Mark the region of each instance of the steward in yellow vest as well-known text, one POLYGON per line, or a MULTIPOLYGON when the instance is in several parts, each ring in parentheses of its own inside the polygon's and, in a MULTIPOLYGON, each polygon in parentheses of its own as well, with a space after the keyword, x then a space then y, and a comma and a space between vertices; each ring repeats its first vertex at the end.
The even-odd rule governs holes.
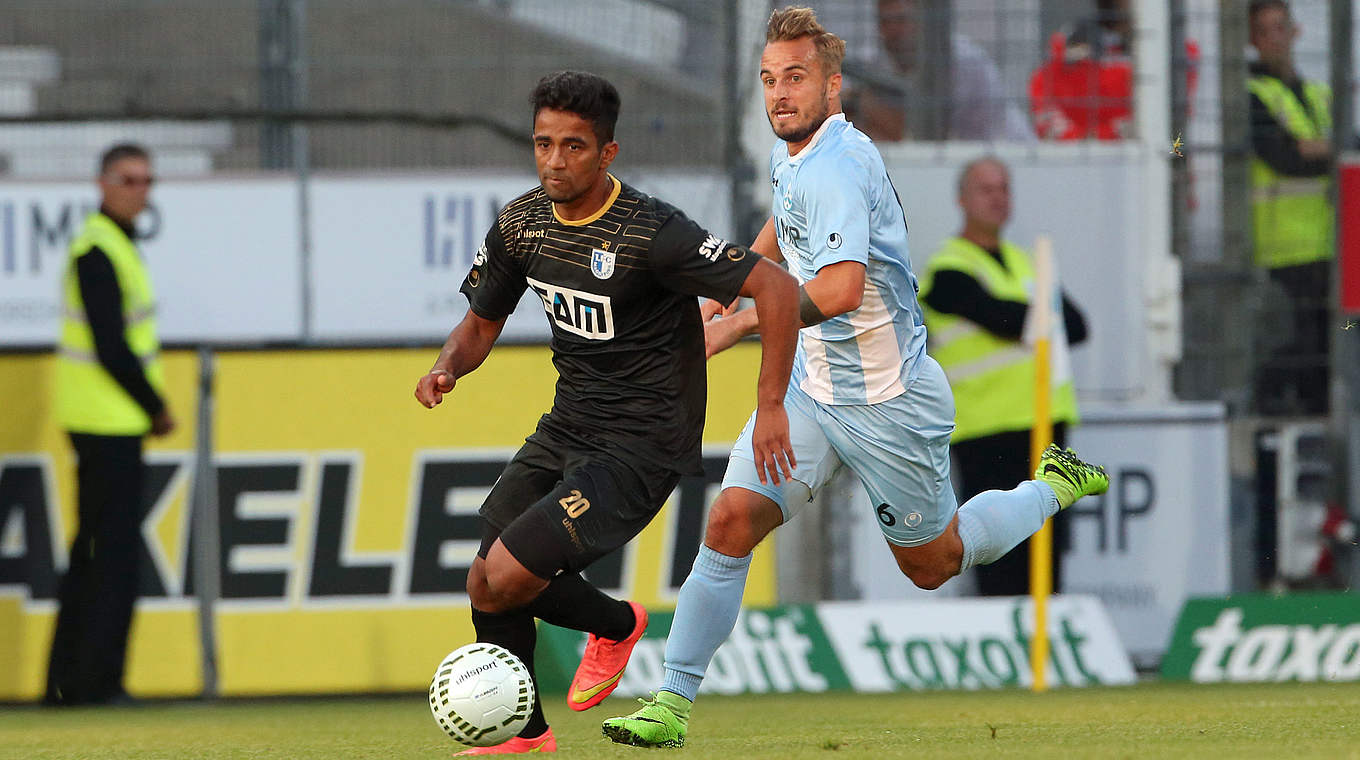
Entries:
POLYGON ((88 217, 72 244, 63 283, 63 313, 58 347, 56 408, 59 422, 68 431, 104 435, 141 436, 151 431, 153 418, 164 410, 163 394, 164 380, 155 315, 155 298, 149 274, 133 240, 134 233, 130 223, 116 221, 105 209, 88 217))
POLYGON ((152 178, 148 152, 139 146, 125 143, 106 150, 100 161, 101 210, 88 218, 72 244, 63 282, 63 314, 56 361, 55 407, 59 423, 67 430, 76 454, 77 531, 58 593, 60 605, 49 663, 45 703, 56 705, 122 704, 132 701, 123 686, 125 656, 139 582, 145 474, 142 452, 143 436, 168 434, 175 426, 164 400, 164 379, 155 319, 155 299, 148 272, 136 247, 133 220, 146 206, 152 178))
MULTIPOLYGON (((989 250, 961 237, 950 238, 932 257, 921 280, 921 294, 930 343, 930 353, 945 370, 955 395, 956 427, 952 440, 957 442, 1006 431, 1029 430, 1034 424, 1034 348, 1023 343, 1021 337, 1034 283, 1033 266, 1029 254, 1013 244, 1000 240, 997 249, 989 250)), ((1072 378, 1053 384, 1051 409, 1053 423, 1070 423, 1079 420, 1072 378)), ((1086 338, 1085 320, 1064 294, 1063 315, 1069 343, 1078 343, 1086 338)))
POLYGON ((1331 154, 1322 148, 1331 138, 1331 89, 1325 84, 1294 79, 1287 82, 1273 74, 1264 64, 1253 64, 1248 86, 1251 96, 1251 124, 1254 150, 1251 164, 1254 243, 1257 264, 1273 269, 1332 259, 1334 252, 1334 212, 1329 196, 1331 180, 1331 154), (1318 145, 1311 153, 1300 144, 1318 145))
MULTIPOLYGON (((1030 458, 1030 431, 1034 424, 1034 349, 1022 339, 1035 279, 1030 255, 1000 237, 1011 211, 1009 171, 997 158, 987 157, 970 162, 960 174, 958 191, 965 222, 960 236, 947 240, 929 261, 921 279, 920 299, 929 337, 929 353, 943 367, 955 395, 956 428, 951 440, 955 479, 964 500, 988 490, 1008 490, 1034 470, 1030 458)), ((1029 592, 1028 540, 994 562, 973 569, 980 595, 1022 595, 1029 592)), ((1067 425, 1078 419, 1072 380, 1055 376, 1051 404, 1054 443, 1064 445, 1067 425)), ((1062 318, 1068 344, 1086 339, 1087 323, 1070 299, 1063 295, 1062 318)), ((1054 519, 1053 588, 1060 591, 1062 550, 1066 543, 1067 521, 1061 513, 1054 519)), ((1067 348, 1055 346, 1055 354, 1067 348)))
POLYGON ((1253 230, 1255 259, 1288 297, 1288 314, 1264 314, 1264 329, 1270 336, 1273 344, 1255 370, 1255 408, 1264 414, 1321 416, 1329 410, 1330 343, 1335 213, 1330 197, 1333 162, 1331 91, 1325 84, 1303 80, 1293 61, 1293 45, 1300 32, 1286 3, 1279 0, 1253 0, 1249 8, 1249 39, 1259 58, 1249 69, 1253 230))

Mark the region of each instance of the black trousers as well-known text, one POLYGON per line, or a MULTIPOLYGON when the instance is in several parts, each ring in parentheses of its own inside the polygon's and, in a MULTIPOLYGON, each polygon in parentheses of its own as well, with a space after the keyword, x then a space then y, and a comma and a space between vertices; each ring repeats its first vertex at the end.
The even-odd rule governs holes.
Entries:
MULTIPOLYGON (((986 490, 1010 490, 1034 475, 1030 466, 1030 430, 1004 432, 951 444, 961 483, 961 497, 964 501, 986 490)), ((979 565, 974 569, 980 596, 1002 596, 1025 595, 1029 593, 1030 539, 1026 540, 1002 557, 989 565, 979 565)), ((1060 591, 1062 555, 1067 546, 1068 530, 1065 512, 1054 517, 1053 563, 1052 574, 1054 592, 1060 591)), ((1065 444, 1066 423, 1056 423, 1053 432, 1054 442, 1061 446, 1065 444)))
POLYGON ((1265 357, 1257 370, 1257 409, 1264 415, 1327 415, 1329 407, 1329 383, 1330 363, 1329 348, 1331 281, 1334 261, 1326 260, 1269 270, 1269 277, 1286 293, 1290 311, 1271 320, 1270 330, 1281 324, 1291 326, 1292 330, 1275 350, 1265 357))
POLYGON ((139 583, 139 532, 144 515, 144 471, 141 436, 110 436, 70 433, 77 459, 78 530, 70 551, 69 566, 59 585, 59 609, 49 663, 46 702, 60 704, 88 704, 104 702, 121 695, 128 636, 139 583))

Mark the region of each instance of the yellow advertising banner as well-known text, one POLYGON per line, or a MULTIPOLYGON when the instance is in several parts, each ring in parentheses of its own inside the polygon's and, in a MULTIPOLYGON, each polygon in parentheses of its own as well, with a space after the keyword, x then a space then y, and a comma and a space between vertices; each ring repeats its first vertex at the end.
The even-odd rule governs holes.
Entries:
MULTIPOLYGON (((424 688, 443 655, 474 638, 463 584, 481 538, 477 510, 503 467, 551 404, 556 375, 546 347, 500 347, 435 410, 423 409, 413 398, 414 383, 435 358, 433 349, 229 352, 216 355, 213 425, 219 520, 221 598, 215 610, 220 691, 227 695, 404 691, 424 688)), ((74 464, 69 445, 49 414, 51 355, 0 356, 0 398, 6 399, 0 431, 0 700, 37 699, 43 693, 58 581, 75 527, 74 464)), ((142 587, 129 653, 127 687, 142 696, 192 695, 202 688, 190 536, 198 362, 191 351, 167 355, 168 396, 181 426, 172 436, 149 440, 142 587)), ((711 360, 704 478, 686 478, 651 525, 626 548, 597 562, 585 574, 608 592, 656 609, 670 609, 702 535, 705 510, 718 490, 728 449, 753 407, 760 348, 751 343, 711 360)), ((748 605, 775 601, 773 552, 758 552, 746 594, 748 605)))

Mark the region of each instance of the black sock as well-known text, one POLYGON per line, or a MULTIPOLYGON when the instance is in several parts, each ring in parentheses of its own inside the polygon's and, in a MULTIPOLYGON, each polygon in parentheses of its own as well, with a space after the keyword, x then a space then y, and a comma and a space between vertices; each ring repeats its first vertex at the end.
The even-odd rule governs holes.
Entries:
MULTIPOLYGON (((536 644, 536 631, 533 616, 525 607, 505 613, 486 613, 472 608, 472 618, 478 642, 492 643, 503 647, 518 657, 529 670, 530 676, 534 677, 534 652, 536 644)), ((549 728, 543 711, 535 677, 535 696, 533 709, 528 722, 518 736, 526 738, 536 738, 549 728)))
POLYGON ((544 591, 525 608, 533 616, 560 627, 592 633, 603 638, 618 641, 631 634, 636 624, 636 617, 628 603, 608 596, 589 583, 578 573, 563 573, 554 577, 544 591))

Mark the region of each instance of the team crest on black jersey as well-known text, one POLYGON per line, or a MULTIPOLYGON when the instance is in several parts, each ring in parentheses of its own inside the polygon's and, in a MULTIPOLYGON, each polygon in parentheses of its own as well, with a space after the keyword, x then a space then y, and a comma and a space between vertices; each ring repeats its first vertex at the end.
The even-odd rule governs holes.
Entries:
POLYGON ((615 253, 609 251, 598 249, 592 249, 591 256, 591 270, 593 275, 599 279, 608 279, 614 274, 616 257, 615 253))

